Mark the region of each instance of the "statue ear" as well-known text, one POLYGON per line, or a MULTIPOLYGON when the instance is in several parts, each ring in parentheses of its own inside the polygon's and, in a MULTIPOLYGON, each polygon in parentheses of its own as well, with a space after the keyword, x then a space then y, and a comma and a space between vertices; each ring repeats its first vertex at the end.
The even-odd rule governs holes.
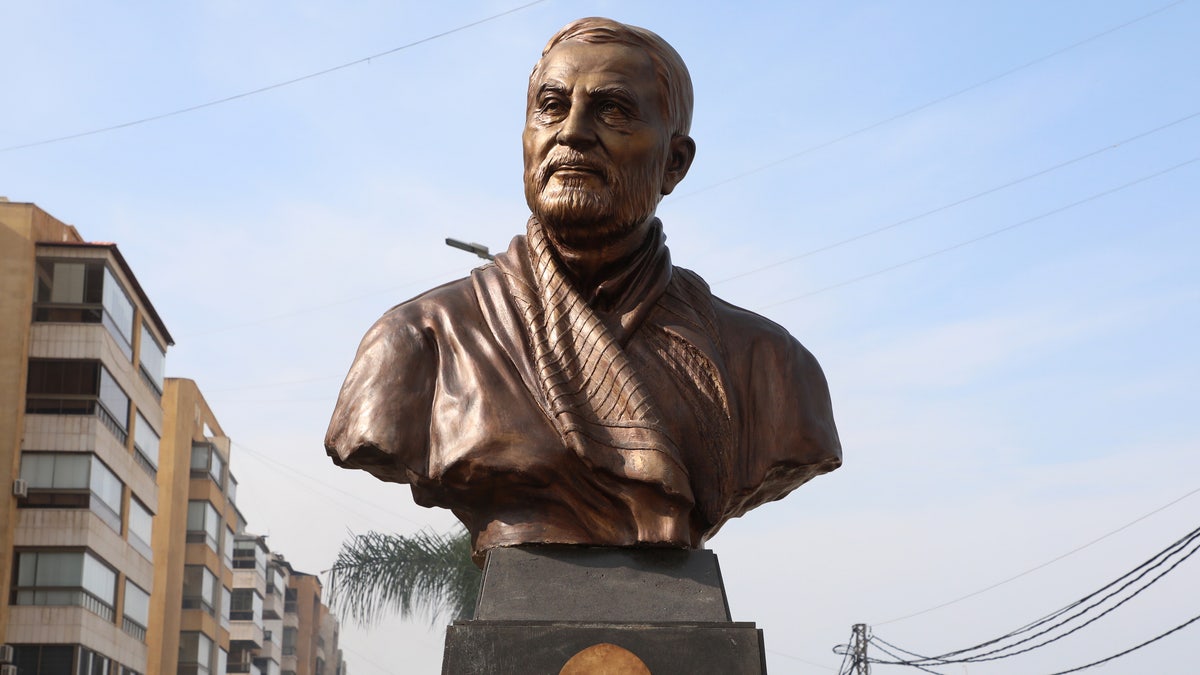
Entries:
POLYGON ((691 137, 683 134, 677 134, 671 140, 669 146, 669 154, 663 177, 661 192, 662 196, 670 194, 687 173, 695 156, 696 148, 695 143, 691 137))

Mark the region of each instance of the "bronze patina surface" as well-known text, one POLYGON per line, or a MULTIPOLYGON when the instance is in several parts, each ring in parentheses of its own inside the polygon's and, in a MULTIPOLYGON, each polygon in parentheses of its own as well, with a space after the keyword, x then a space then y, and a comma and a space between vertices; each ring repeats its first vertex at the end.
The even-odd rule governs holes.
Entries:
POLYGON ((714 297, 698 274, 672 265, 656 207, 687 174, 697 148, 689 133, 692 107, 691 77, 676 51, 652 32, 604 19, 574 21, 551 39, 530 77, 523 143, 525 196, 532 213, 526 228, 494 262, 391 309, 367 332, 343 386, 324 445, 338 466, 367 470, 382 480, 409 483, 418 504, 450 508, 471 532, 477 556, 492 547, 542 543, 699 548, 724 522, 841 465, 841 452, 825 377, 813 356, 778 324, 714 297))

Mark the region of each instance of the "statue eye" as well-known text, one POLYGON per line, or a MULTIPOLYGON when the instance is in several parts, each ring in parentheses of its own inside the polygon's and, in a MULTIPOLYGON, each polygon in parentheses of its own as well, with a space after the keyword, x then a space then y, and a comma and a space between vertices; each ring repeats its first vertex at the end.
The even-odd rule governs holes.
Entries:
POLYGON ((542 101, 538 108, 539 114, 547 116, 558 116, 566 112, 566 106, 564 102, 557 98, 547 98, 542 101))
POLYGON ((615 117, 624 118, 628 116, 624 108, 616 102, 612 100, 601 102, 597 109, 602 116, 609 117, 615 117))

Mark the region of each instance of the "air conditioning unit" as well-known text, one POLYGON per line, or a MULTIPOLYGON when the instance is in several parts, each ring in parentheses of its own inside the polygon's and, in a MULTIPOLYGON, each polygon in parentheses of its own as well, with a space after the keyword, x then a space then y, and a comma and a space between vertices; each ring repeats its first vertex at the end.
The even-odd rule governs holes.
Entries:
MULTIPOLYGON (((14 480, 12 489, 13 495, 19 498, 24 498, 28 496, 28 484, 26 480, 18 478, 19 479, 14 480)), ((15 673, 12 674, 0 672, 0 675, 15 675, 15 673)))
POLYGON ((18 675, 18 670, 16 665, 2 665, 0 668, 0 675, 18 675))
POLYGON ((6 644, 0 644, 0 663, 11 663, 14 659, 14 649, 12 645, 6 644))

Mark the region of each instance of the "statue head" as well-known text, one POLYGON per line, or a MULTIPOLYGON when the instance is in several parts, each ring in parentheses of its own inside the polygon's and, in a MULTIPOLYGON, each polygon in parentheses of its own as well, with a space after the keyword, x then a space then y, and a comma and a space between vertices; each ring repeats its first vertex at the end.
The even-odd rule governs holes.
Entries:
POLYGON ((586 18, 567 25, 549 41, 530 77, 523 139, 526 201, 554 240, 575 249, 591 249, 628 236, 648 226, 662 196, 670 193, 686 174, 696 151, 689 132, 692 108, 692 87, 689 73, 677 52, 659 36, 647 30, 600 18, 586 18))

